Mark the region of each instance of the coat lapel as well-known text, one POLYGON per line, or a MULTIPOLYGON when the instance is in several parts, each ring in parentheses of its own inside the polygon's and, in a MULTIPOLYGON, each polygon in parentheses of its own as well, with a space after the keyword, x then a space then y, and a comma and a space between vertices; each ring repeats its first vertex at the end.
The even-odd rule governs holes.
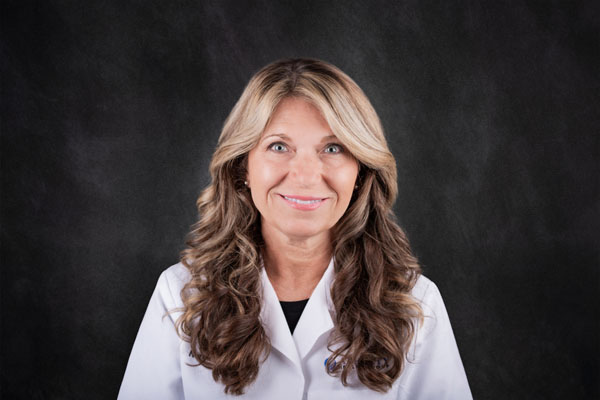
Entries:
POLYGON ((324 334, 330 331, 334 326, 333 318, 334 312, 333 304, 330 295, 330 291, 334 276, 334 260, 332 258, 320 281, 314 290, 302 314, 294 331, 293 338, 296 344, 300 358, 303 359, 312 348, 317 340, 324 334))
POLYGON ((300 360, 306 356, 320 337, 334 328, 334 307, 330 295, 330 291, 334 276, 334 259, 332 258, 327 268, 312 294, 303 312, 292 336, 275 291, 263 266, 261 273, 263 289, 263 302, 261 312, 261 320, 271 341, 271 345, 295 364, 300 366, 300 360))
POLYGON ((261 272, 263 291, 263 302, 261 310, 261 321, 271 342, 272 347, 276 349, 280 352, 300 368, 300 359, 293 339, 282 309, 274 289, 267 275, 264 266, 261 272))

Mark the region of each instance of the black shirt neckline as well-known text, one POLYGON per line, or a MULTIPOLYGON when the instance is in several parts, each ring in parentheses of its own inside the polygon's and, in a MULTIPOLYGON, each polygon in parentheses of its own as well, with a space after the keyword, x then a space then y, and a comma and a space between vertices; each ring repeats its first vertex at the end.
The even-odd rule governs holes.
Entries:
POLYGON ((281 306, 285 317, 291 332, 293 334, 295 328, 309 299, 303 299, 305 300, 293 301, 280 301, 281 306))

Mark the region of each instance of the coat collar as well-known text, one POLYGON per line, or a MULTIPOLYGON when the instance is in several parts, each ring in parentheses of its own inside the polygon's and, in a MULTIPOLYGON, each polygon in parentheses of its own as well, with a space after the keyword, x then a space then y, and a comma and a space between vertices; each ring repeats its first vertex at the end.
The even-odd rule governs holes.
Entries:
POLYGON ((330 290, 334 275, 334 262, 332 258, 324 274, 312 293, 292 336, 275 291, 263 266, 261 274, 263 291, 263 302, 261 310, 261 320, 273 347, 283 354, 295 364, 300 365, 300 360, 306 356, 320 337, 331 330, 334 326, 333 316, 334 309, 330 294, 330 290))

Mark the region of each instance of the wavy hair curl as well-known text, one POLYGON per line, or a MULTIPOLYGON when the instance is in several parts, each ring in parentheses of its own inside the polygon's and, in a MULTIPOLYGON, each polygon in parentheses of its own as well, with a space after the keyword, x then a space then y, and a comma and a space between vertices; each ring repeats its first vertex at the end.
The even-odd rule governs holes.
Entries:
POLYGON ((388 148, 379 118, 364 93, 353 80, 333 65, 314 59, 286 59, 269 64, 252 77, 224 124, 210 167, 212 181, 197 199, 199 219, 188 236, 181 260, 191 272, 191 278, 182 291, 184 310, 176 325, 183 338, 190 343, 192 354, 199 364, 212 370, 214 380, 223 384, 225 393, 240 395, 257 377, 260 365, 270 351, 270 342, 260 321, 261 299, 261 252, 264 245, 260 229, 260 216, 244 184, 248 153, 257 143, 277 105, 285 97, 298 96, 310 102, 319 109, 335 135, 359 162, 358 190, 354 193, 347 210, 333 229, 333 249, 335 277, 331 290, 335 311, 335 327, 328 346, 332 354, 325 367, 328 374, 339 377, 344 385, 348 385, 350 371, 355 371, 360 382, 375 391, 386 392, 400 375, 418 323, 423 317, 422 310, 410 293, 420 273, 418 262, 412 254, 405 234, 395 221, 392 209, 397 193, 395 160, 388 148))

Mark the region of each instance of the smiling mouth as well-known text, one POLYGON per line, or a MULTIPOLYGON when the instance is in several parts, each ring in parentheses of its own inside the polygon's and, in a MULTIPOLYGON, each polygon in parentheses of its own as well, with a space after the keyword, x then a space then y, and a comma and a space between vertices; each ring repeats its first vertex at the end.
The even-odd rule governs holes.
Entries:
POLYGON ((294 202, 294 203, 306 205, 315 204, 322 202, 325 199, 310 199, 306 200, 293 197, 289 197, 284 195, 280 195, 286 200, 294 202))
POLYGON ((305 211, 310 211, 318 209, 328 198, 321 198, 302 196, 294 196, 278 194, 290 207, 298 210, 305 211))

